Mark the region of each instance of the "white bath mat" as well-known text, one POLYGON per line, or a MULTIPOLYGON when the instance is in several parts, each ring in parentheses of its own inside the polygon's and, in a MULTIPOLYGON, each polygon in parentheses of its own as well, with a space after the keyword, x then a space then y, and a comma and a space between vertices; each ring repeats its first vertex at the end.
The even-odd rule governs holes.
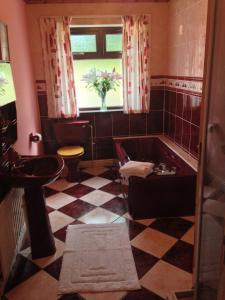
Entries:
POLYGON ((79 292, 98 292, 141 289, 139 283, 133 257, 130 244, 127 227, 125 223, 121 224, 101 224, 95 225, 91 224, 73 225, 68 226, 65 249, 63 259, 59 283, 59 294, 65 294, 79 292))

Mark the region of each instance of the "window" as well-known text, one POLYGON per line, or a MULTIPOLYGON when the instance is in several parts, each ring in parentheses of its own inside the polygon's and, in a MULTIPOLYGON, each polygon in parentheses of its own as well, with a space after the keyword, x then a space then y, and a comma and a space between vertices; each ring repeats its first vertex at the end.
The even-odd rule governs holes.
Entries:
MULTIPOLYGON (((74 68, 77 99, 78 105, 81 110, 99 109, 101 104, 101 100, 96 91, 90 89, 86 87, 86 83, 82 80, 83 76, 90 72, 91 69, 111 72, 115 68, 116 72, 122 75, 122 26, 116 27, 71 27, 71 45, 73 57, 74 68)), ((120 80, 120 85, 116 87, 116 90, 111 90, 107 92, 106 100, 108 109, 118 108, 123 106, 122 91, 122 80, 120 80)))

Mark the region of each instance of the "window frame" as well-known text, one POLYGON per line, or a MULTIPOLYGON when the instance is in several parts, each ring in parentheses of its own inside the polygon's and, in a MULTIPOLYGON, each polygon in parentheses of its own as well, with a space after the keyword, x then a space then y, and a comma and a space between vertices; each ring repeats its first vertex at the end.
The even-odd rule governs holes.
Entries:
MULTIPOLYGON (((93 26, 87 27, 70 27, 70 35, 90 35, 95 34, 96 36, 96 47, 97 51, 95 52, 80 53, 72 52, 72 54, 73 60, 102 59, 122 59, 122 51, 106 51, 106 34, 115 34, 122 33, 123 32, 122 25, 118 25, 120 26, 105 26, 91 27, 93 26)), ((83 108, 79 108, 80 113, 84 113, 89 112, 87 113, 102 112, 99 107, 81 107, 83 108)), ((106 112, 113 111, 121 111, 123 110, 123 106, 124 105, 120 106, 116 105, 118 106, 109 106, 106 112)))
POLYGON ((96 47, 97 51, 95 52, 80 53, 72 52, 73 59, 99 59, 122 58, 122 51, 106 51, 106 35, 109 34, 116 34, 121 33, 122 35, 122 26, 114 27, 71 27, 70 30, 70 35, 96 35, 96 47))

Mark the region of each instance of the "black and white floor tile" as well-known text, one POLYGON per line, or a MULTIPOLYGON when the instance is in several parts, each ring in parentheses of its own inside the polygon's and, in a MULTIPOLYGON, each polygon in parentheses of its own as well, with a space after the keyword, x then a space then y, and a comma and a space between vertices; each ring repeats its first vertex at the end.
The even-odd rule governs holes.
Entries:
POLYGON ((66 300, 120 300, 164 300, 172 291, 192 289, 192 270, 194 235, 194 216, 184 217, 137 220, 132 220, 128 212, 126 200, 122 196, 123 191, 121 186, 115 179, 115 170, 108 168, 99 167, 86 169, 81 172, 81 183, 69 183, 64 179, 60 179, 45 188, 46 202, 57 249, 56 255, 32 261, 28 240, 18 255, 5 290, 5 297, 9 300, 53 300, 57 299, 66 300), (114 222, 126 222, 128 229, 138 275, 142 287, 140 291, 121 292, 74 294, 61 297, 57 295, 57 291, 67 226, 71 224, 78 224, 111 223, 114 222))

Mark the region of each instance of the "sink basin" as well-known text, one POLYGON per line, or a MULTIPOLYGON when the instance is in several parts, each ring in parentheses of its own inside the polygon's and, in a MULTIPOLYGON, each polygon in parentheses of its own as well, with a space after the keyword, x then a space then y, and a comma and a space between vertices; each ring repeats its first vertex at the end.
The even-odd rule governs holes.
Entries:
POLYGON ((43 156, 37 156, 30 158, 22 160, 19 165, 18 165, 10 171, 0 173, 0 180, 14 187, 43 186, 48 184, 55 180, 59 175, 63 168, 64 164, 63 160, 61 157, 54 155, 45 155, 43 156))
POLYGON ((54 254, 56 250, 55 243, 47 210, 46 208, 44 191, 42 187, 43 186, 48 184, 55 180, 60 174, 64 166, 64 162, 62 158, 56 155, 45 155, 32 157, 21 160, 15 165, 10 168, 8 165, 0 170, 0 181, 12 187, 17 187, 24 188, 24 196, 28 225, 31 247, 32 259, 45 257, 54 254))

